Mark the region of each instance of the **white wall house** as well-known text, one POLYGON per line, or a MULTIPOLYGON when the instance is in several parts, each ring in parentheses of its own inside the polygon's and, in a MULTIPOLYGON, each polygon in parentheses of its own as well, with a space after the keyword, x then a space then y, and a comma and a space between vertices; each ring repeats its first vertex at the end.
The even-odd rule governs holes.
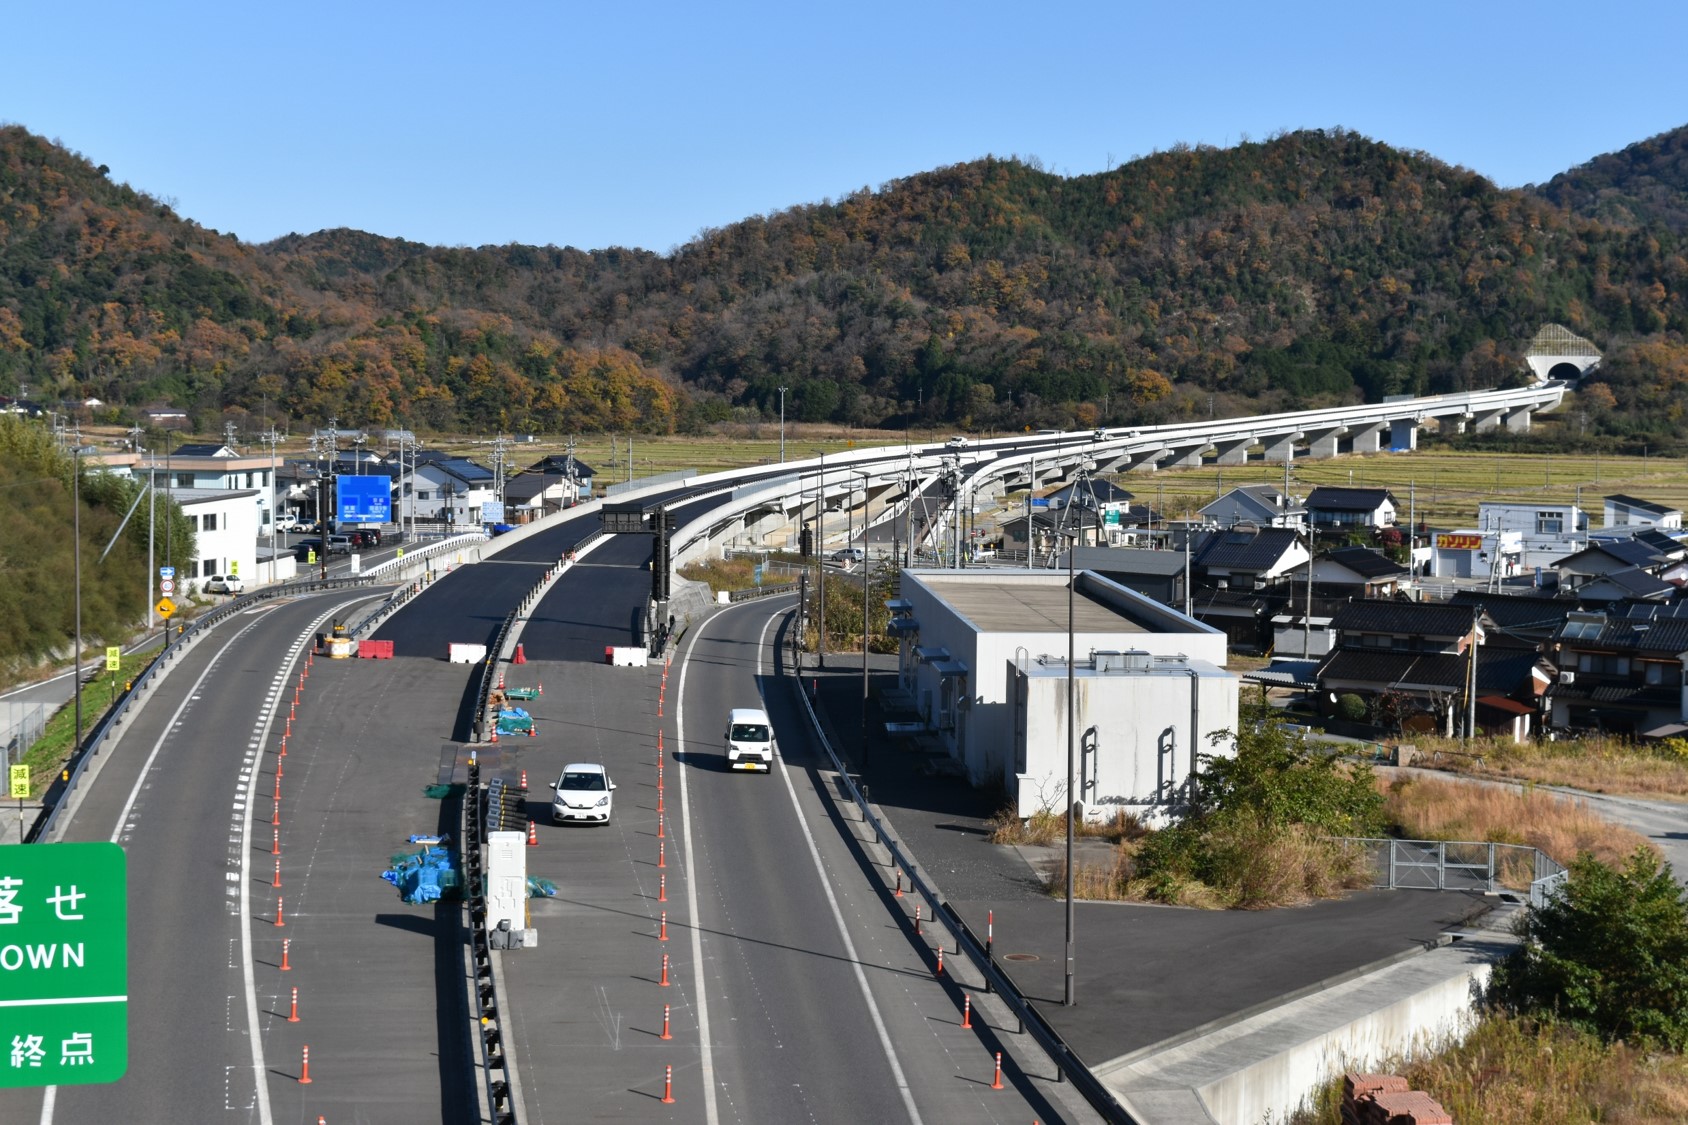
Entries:
POLYGON ((405 516, 421 522, 438 522, 449 528, 475 529, 481 525, 482 504, 500 499, 495 490, 495 480, 491 471, 466 461, 425 462, 406 472, 400 480, 398 510, 405 516))
POLYGON ((1505 578, 1522 572, 1522 533, 1517 531, 1489 531, 1473 528, 1435 534, 1432 541, 1431 576, 1446 578, 1486 578, 1493 574, 1505 578))
POLYGON ((258 534, 268 534, 272 518, 273 468, 270 456, 163 456, 154 454, 137 461, 130 470, 136 477, 145 478, 151 473, 159 490, 180 492, 185 489, 230 490, 257 490, 258 534))
MULTIPOLYGON (((926 724, 974 785, 1001 781, 1023 816, 1064 801, 1068 583, 1062 572, 906 571, 902 574, 901 597, 891 604, 899 617, 901 686, 912 694, 926 724), (1058 760, 1060 786, 1051 791, 1051 772, 1058 760)), ((1089 571, 1078 573, 1072 593, 1075 678, 1079 730, 1091 747, 1085 807, 1099 817, 1124 804, 1151 818, 1157 803, 1187 782, 1189 747, 1212 731, 1235 728, 1238 680, 1220 668, 1226 658, 1226 636, 1221 632, 1089 571), (1179 747, 1178 762, 1160 760, 1169 739, 1179 747), (1113 651, 1134 654, 1115 661, 1113 651), (1191 690, 1200 698, 1191 711, 1191 690)))
POLYGON ((196 535, 196 558, 188 564, 177 563, 177 587, 185 592, 190 588, 202 588, 205 580, 213 575, 237 575, 250 582, 260 581, 256 561, 261 493, 257 490, 236 490, 176 488, 172 496, 194 526, 196 535))
POLYGON ((1623 527, 1655 527, 1668 530, 1677 530, 1683 527, 1682 511, 1658 503, 1622 494, 1615 494, 1604 498, 1603 509, 1604 526, 1608 528, 1623 527))

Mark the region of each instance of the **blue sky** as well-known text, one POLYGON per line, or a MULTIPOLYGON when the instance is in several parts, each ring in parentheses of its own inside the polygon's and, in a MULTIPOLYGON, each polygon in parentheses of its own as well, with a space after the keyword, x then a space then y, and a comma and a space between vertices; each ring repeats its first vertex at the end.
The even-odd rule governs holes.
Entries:
POLYGON ((200 3, 156 2, 13 5, 0 77, 0 116, 110 166, 113 178, 173 203, 183 216, 250 241, 343 226, 440 245, 526 243, 667 250, 713 227, 989 154, 1034 156, 1059 174, 1089 174, 1178 142, 1225 145, 1287 129, 1338 125, 1471 168, 1508 187, 1539 181, 1589 158, 1688 122, 1681 49, 1688 40, 1688 4, 1447 3, 1374 4, 886 3, 831 5, 728 3, 200 3))

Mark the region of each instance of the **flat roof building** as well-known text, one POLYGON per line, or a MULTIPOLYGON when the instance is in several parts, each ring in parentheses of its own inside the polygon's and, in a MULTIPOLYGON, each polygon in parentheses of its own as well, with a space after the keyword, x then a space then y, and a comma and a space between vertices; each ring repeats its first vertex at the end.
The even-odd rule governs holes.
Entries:
POLYGON ((1208 734, 1236 728, 1238 679, 1221 667, 1226 657, 1226 634, 1092 572, 1077 572, 1070 587, 1066 572, 904 570, 891 629, 900 637, 899 680, 927 735, 975 786, 1001 782, 1021 816, 1065 807, 1069 605, 1072 625, 1075 738, 1085 746, 1076 793, 1088 817, 1103 818, 1125 808, 1150 821, 1163 820, 1185 801, 1196 754, 1225 751, 1208 746, 1208 734))

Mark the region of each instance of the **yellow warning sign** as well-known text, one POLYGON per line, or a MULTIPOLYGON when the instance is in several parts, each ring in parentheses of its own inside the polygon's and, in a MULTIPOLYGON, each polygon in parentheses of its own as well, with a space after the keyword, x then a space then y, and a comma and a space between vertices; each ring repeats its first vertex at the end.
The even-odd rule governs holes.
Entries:
POLYGON ((162 617, 167 619, 173 615, 177 608, 175 603, 169 597, 164 597, 159 600, 154 607, 157 613, 162 617))
POLYGON ((121 666, 121 648, 117 646, 107 646, 105 650, 105 661, 106 671, 117 672, 121 666))
POLYGON ((10 798, 22 800, 30 797, 30 767, 26 764, 15 764, 10 766, 9 773, 10 798))

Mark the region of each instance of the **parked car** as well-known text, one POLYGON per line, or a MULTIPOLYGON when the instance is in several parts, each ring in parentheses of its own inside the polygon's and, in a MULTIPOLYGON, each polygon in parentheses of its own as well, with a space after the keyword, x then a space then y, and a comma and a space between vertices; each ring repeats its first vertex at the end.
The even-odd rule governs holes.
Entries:
POLYGON ((865 552, 859 548, 843 548, 834 552, 831 557, 833 561, 842 564, 855 564, 863 562, 865 558, 865 552))
POLYGON ((205 583, 205 590, 209 593, 240 594, 244 592, 244 584, 242 579, 235 575, 212 575, 205 583))
POLYGON ((613 792, 616 787, 603 765, 596 763, 572 763, 565 766, 557 781, 551 787, 555 794, 552 805, 552 819, 555 824, 577 821, 609 824, 613 809, 613 792))
POLYGON ((306 561, 313 552, 320 556, 323 550, 322 540, 318 538, 308 538, 297 541, 294 545, 296 559, 300 561, 306 561))
POLYGON ((275 519, 275 530, 280 533, 292 533, 305 530, 305 525, 296 517, 291 514, 282 514, 275 519))
POLYGON ((354 548, 373 548, 380 545, 380 532, 369 529, 354 529, 346 532, 346 537, 354 548))
POLYGON ((330 555, 343 554, 349 555, 354 547, 351 539, 345 535, 329 535, 327 541, 327 550, 330 555))

